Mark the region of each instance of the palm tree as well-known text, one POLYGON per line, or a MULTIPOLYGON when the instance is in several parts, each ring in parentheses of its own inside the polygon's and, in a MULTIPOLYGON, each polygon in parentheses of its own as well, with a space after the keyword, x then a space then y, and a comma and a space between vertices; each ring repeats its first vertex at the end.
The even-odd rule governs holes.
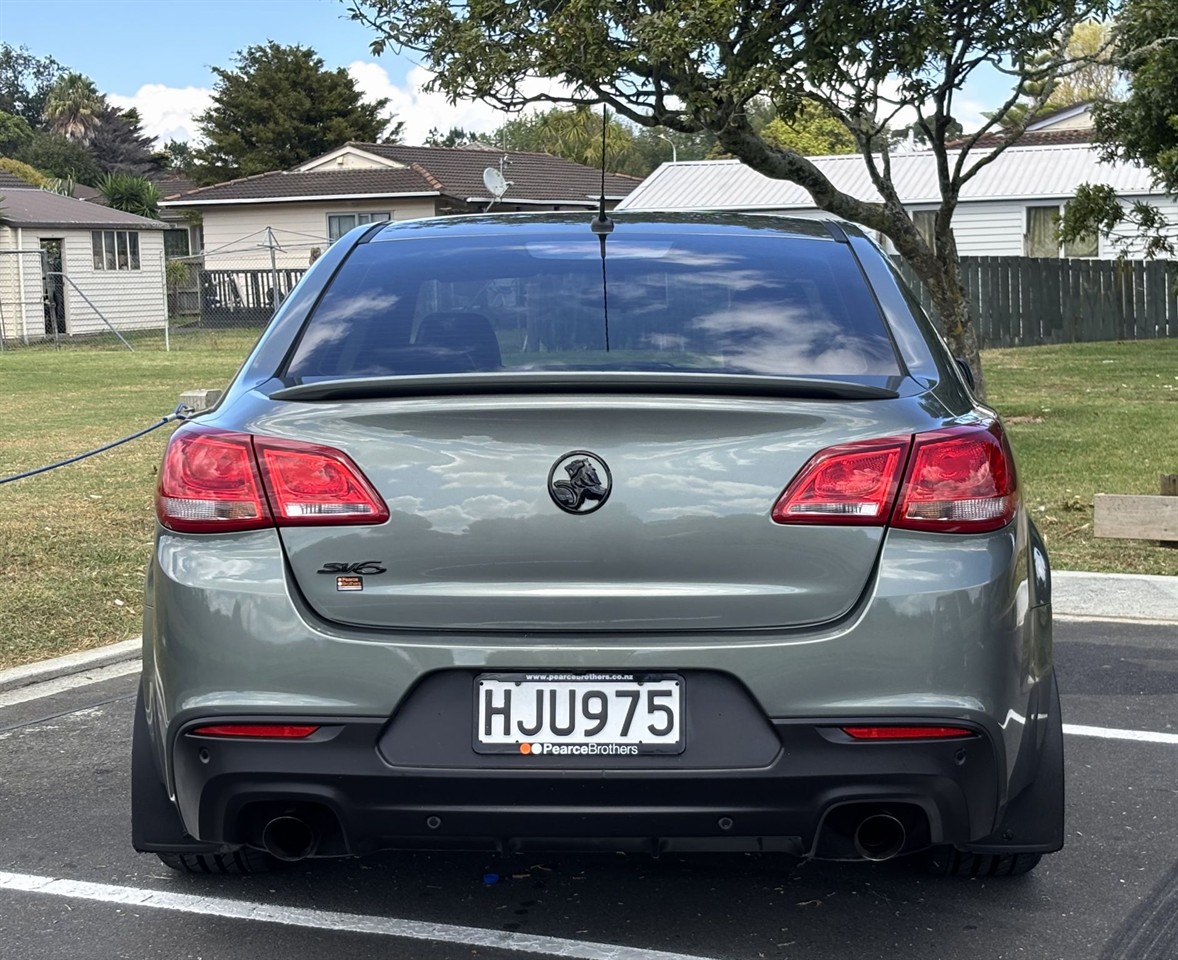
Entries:
POLYGON ((48 93, 44 113, 44 119, 51 130, 73 140, 88 142, 99 122, 101 113, 106 105, 105 98, 100 94, 92 81, 80 73, 69 72, 59 78, 48 93))

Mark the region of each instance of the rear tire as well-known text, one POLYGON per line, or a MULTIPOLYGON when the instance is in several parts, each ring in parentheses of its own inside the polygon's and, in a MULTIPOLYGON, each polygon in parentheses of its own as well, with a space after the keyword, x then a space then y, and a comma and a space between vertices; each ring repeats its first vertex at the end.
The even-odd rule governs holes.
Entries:
POLYGON ((959 851, 951 847, 937 847, 928 854, 927 865, 928 871, 938 876, 969 878, 1007 877, 1024 875, 1034 869, 1043 857, 1041 853, 979 854, 959 851))
POLYGON ((161 862, 173 870, 193 874, 245 875, 270 872, 278 867, 275 859, 263 851, 247 847, 242 847, 229 853, 208 854, 156 853, 161 862))

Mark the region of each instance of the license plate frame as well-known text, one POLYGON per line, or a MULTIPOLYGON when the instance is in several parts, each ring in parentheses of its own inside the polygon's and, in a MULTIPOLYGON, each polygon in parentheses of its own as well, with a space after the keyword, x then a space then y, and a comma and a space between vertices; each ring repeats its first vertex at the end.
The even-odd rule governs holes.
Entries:
POLYGON ((479 673, 472 684, 472 745, 475 753, 490 755, 521 755, 547 759, 592 758, 603 759, 682 754, 686 746, 686 685, 683 675, 674 672, 576 671, 512 671, 479 673), (520 730, 517 722, 527 718, 529 727, 536 727, 536 693, 541 690, 545 707, 552 704, 553 690, 558 693, 557 712, 564 706, 566 727, 572 709, 578 713, 572 733, 558 736, 545 727, 530 734, 520 730), (496 720, 507 699, 494 703, 495 690, 519 692, 521 707, 527 697, 528 707, 502 719, 499 732, 484 738, 483 731, 487 730, 486 695, 490 690, 496 720), (606 694, 609 719, 597 735, 589 737, 581 721, 600 722, 600 717, 585 717, 586 694, 606 694), (670 710, 671 730, 662 736, 646 733, 647 739, 634 735, 635 728, 649 730, 651 712, 666 719, 670 710), (612 707, 628 712, 631 691, 638 692, 628 735, 619 739, 616 735, 624 721, 612 707), (572 701, 568 700, 568 690, 580 692, 572 701), (658 692, 651 698, 650 691, 668 691, 670 696, 658 692))

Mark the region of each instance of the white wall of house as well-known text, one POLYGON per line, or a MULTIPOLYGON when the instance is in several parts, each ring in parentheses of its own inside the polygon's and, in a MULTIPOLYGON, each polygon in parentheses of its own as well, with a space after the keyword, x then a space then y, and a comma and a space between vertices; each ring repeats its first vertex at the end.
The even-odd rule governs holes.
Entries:
POLYGON ((41 239, 62 239, 66 335, 82 335, 110 330, 107 321, 121 332, 162 328, 168 322, 164 276, 163 230, 133 230, 139 237, 140 269, 111 270, 95 269, 91 229, 23 228, 4 228, 0 230, 0 251, 24 250, 23 254, 0 253, 0 306, 6 339, 40 338, 45 335, 40 247, 41 239))
POLYGON ((269 269, 270 253, 264 245, 266 228, 270 226, 281 249, 275 254, 278 267, 306 267, 311 261, 311 250, 317 247, 321 253, 328 245, 328 216, 335 214, 368 213, 388 213, 394 221, 435 215, 436 197, 228 204, 176 209, 200 209, 202 214, 206 269, 269 269))

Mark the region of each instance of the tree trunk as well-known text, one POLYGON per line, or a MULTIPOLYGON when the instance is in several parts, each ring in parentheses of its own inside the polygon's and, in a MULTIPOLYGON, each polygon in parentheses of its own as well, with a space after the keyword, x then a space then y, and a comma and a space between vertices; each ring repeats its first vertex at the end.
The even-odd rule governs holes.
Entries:
POLYGON ((954 237, 949 226, 952 209, 946 214, 943 209, 938 216, 935 257, 921 259, 912 265, 928 288, 940 320, 941 331, 954 357, 966 360, 973 373, 975 394, 984 401, 986 397, 986 387, 976 327, 970 314, 971 305, 961 277, 959 258, 954 237))

